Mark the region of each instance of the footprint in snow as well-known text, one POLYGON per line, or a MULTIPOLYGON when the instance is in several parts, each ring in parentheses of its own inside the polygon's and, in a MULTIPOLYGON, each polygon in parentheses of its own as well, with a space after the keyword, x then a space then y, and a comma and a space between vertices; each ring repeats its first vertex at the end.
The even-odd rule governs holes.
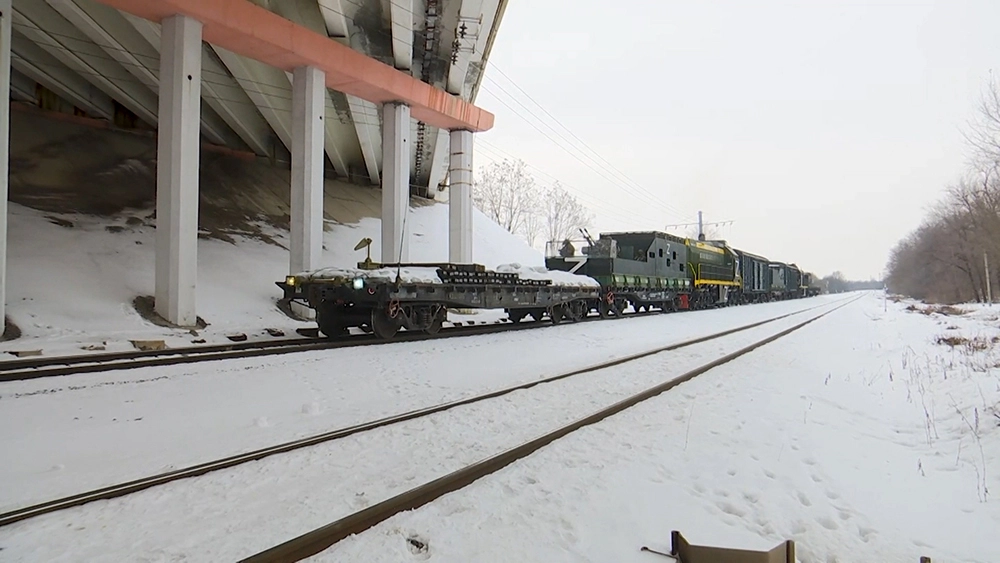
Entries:
POLYGON ((874 529, 861 526, 858 526, 858 533, 861 540, 866 543, 870 542, 871 537, 877 533, 874 529))
POLYGON ((826 517, 822 517, 816 520, 820 525, 827 529, 832 531, 839 529, 839 525, 832 518, 826 517))
POLYGON ((724 501, 716 502, 716 506, 723 512, 737 517, 742 518, 746 515, 746 511, 737 506, 730 502, 724 501))

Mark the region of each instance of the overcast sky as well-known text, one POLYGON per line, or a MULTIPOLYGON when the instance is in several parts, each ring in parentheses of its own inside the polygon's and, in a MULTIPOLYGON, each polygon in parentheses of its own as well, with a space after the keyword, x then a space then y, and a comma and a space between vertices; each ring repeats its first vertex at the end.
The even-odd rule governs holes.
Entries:
POLYGON ((945 186, 963 174, 968 152, 961 136, 991 70, 1000 72, 1000 0, 881 1, 837 0, 735 0, 731 1, 619 0, 511 0, 503 18, 477 104, 497 114, 495 130, 477 136, 476 168, 505 157, 522 158, 542 184, 558 179, 597 215, 594 234, 601 231, 663 229, 666 225, 692 221, 702 209, 707 221, 734 220, 717 231, 733 245, 825 275, 837 269, 854 279, 882 275, 890 247, 918 224, 945 186), (599 155, 588 153, 574 134, 599 155), (546 111, 573 134, 561 129, 546 111))

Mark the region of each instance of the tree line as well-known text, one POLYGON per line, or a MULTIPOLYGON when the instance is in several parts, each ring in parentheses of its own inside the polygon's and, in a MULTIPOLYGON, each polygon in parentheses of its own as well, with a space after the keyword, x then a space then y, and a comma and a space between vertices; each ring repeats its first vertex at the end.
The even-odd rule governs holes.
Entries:
POLYGON ((582 228, 589 228, 593 221, 592 213, 556 181, 550 187, 537 184, 524 162, 519 159, 513 162, 506 159, 502 162, 493 162, 480 173, 473 186, 473 204, 490 218, 509 232, 521 237, 533 248, 537 242, 560 241, 572 238, 579 238, 578 231, 582 228))
POLYGON ((874 279, 866 280, 848 280, 841 271, 836 271, 831 274, 821 279, 817 280, 816 284, 826 293, 840 293, 860 290, 881 289, 884 287, 883 281, 874 279))
POLYGON ((963 175, 946 188, 944 196, 927 215, 921 225, 892 248, 888 264, 887 283, 890 291, 931 302, 952 303, 986 300, 988 284, 994 296, 1000 291, 1000 178, 1000 81, 990 79, 978 105, 975 119, 969 124, 964 134, 970 148, 969 164, 963 175))

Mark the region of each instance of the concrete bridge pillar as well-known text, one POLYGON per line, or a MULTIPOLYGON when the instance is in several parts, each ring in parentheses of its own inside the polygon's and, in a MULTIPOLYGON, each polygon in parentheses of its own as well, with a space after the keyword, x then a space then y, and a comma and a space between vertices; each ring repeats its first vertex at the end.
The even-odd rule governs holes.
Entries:
POLYGON ((0 109, 0 335, 5 330, 6 271, 7 237, 9 158, 10 61, 11 37, 12 0, 0 0, 0 99, 2 103, 0 109))
POLYGON ((160 59, 157 155, 155 294, 155 310, 162 318, 181 326, 196 325, 197 242, 199 193, 200 105, 202 53, 202 23, 186 16, 176 15, 162 20, 160 59))
POLYGON ((408 238, 405 228, 405 218, 408 211, 410 155, 409 145, 410 125, 410 106, 400 103, 385 103, 383 107, 383 149, 381 263, 408 262, 408 238))
POLYGON ((473 174, 473 132, 465 130, 452 130, 450 134, 450 151, 449 174, 450 179, 449 198, 449 262, 468 264, 473 262, 472 244, 473 240, 473 200, 472 196, 473 174))
POLYGON ((314 67, 298 67, 293 72, 291 160, 291 173, 290 274, 320 268, 323 233, 323 195, 325 87, 325 72, 314 67))

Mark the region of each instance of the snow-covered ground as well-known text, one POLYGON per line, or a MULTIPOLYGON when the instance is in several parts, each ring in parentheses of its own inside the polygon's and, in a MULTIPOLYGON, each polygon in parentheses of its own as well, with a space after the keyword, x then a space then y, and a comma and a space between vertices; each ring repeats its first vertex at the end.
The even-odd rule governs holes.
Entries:
MULTIPOLYGON (((225 335, 243 333, 251 340, 271 339, 266 328, 282 329, 290 337, 298 327, 315 326, 290 319, 275 306, 282 293, 274 283, 285 279, 288 268, 288 252, 284 248, 255 239, 235 237, 236 244, 212 239, 199 241, 197 313, 210 325, 195 336, 187 331, 156 326, 140 317, 132 305, 134 297, 154 294, 154 228, 122 217, 104 218, 94 216, 45 213, 10 203, 7 284, 7 314, 22 331, 22 339, 0 343, 0 358, 12 358, 3 351, 41 350, 45 355, 87 353, 84 348, 98 346, 110 351, 133 349, 130 340, 163 339, 169 347, 190 346, 193 341, 228 342, 225 335)), ((475 210, 473 259, 490 268, 514 262, 527 266, 544 266, 542 255, 475 210)), ((416 262, 447 262, 448 206, 438 204, 411 208, 407 220, 410 242, 410 260, 416 262)), ((353 267, 367 255, 353 248, 364 237, 380 240, 380 220, 365 217, 358 224, 328 224, 324 237, 323 265, 353 267)), ((451 320, 493 322, 498 316, 495 311, 451 316, 451 320)), ((261 230, 280 245, 288 246, 287 232, 261 225, 261 230)), ((378 242, 372 244, 372 256, 379 257, 378 242)))
POLYGON ((102 374, 86 374, 0 384, 0 441, 6 454, 0 477, 7 486, 0 488, 0 511, 228 456, 314 434, 529 381, 829 302, 830 296, 815 299, 666 315, 653 315, 436 341, 408 342, 198 364, 146 368, 102 374))
POLYGON ((419 509, 393 518, 359 536, 349 538, 313 559, 319 561, 401 561, 413 556, 405 539, 415 537, 429 545, 424 557, 438 561, 662 561, 662 557, 638 551, 644 545, 666 551, 670 529, 680 530, 693 543, 767 550, 786 538, 794 539, 801 562, 915 562, 924 554, 936 561, 1000 562, 1000 477, 1000 341, 999 309, 971 308, 968 316, 923 315, 904 308, 873 295, 787 337, 616 416, 571 435, 497 473, 419 509), (986 339, 990 347, 937 345, 938 336, 986 339))
MULTIPOLYGON (((718 339, 542 386, 333 442, 106 502, 99 502, 11 527, 12 541, 5 543, 0 529, 0 543, 15 556, 27 547, 32 557, 48 560, 99 558, 103 554, 135 549, 167 557, 213 561, 238 559, 485 457, 492 455, 806 319, 813 311, 718 339), (130 522, 129 526, 102 526, 107 521, 130 522), (273 514, 291 514, 296 518, 274 519, 273 514), (226 526, 214 525, 224 519, 226 526)), ((551 346, 560 340, 557 327, 551 331, 538 331, 534 338, 546 337, 551 346)), ((527 361, 518 363, 526 375, 533 366, 527 361)), ((659 316, 646 320, 664 323, 672 317, 659 316)), ((586 330, 605 332, 605 327, 592 326, 586 330)), ((618 329, 638 323, 620 321, 618 329)), ((799 309, 817 303, 800 302, 799 309)), ((832 308, 829 298, 821 311, 832 308)), ((440 378, 430 374, 424 376, 431 381, 440 378)), ((464 367, 469 365, 467 349, 464 367)))
MULTIPOLYGON (((968 307, 965 315, 922 314, 920 307, 870 294, 799 331, 621 414, 568 436, 492 476, 342 542, 314 559, 322 561, 660 561, 663 557, 638 551, 643 544, 664 551, 674 528, 694 542, 764 550, 792 537, 801 562, 892 561, 1000 561, 1000 506, 994 495, 1000 488, 1000 308, 968 307), (428 551, 413 554, 408 537, 425 542, 428 551)), ((182 465, 571 369, 816 304, 828 310, 844 295, 802 301, 554 327, 517 333, 148 370, 0 385, 0 443, 4 444, 3 510, 166 468, 164 464, 182 465)), ((810 312, 732 336, 294 453, 0 528, 1 558, 12 561, 231 560, 258 551, 515 444, 806 318, 810 312)))

